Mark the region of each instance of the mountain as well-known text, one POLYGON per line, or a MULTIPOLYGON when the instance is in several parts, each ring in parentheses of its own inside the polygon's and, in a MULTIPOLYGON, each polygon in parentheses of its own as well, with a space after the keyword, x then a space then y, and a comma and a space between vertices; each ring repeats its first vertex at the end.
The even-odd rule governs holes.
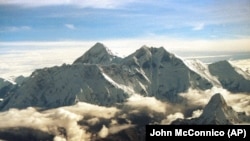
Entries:
POLYGON ((121 88, 117 87, 105 78, 105 74, 103 74, 102 69, 97 65, 85 64, 87 65, 76 64, 71 65, 63 65, 59 67, 46 68, 37 70, 31 74, 30 78, 20 85, 6 101, 9 101, 3 104, 4 108, 5 109, 13 107, 19 108, 23 108, 31 106, 46 108, 60 107, 61 106, 74 104, 78 101, 86 101, 90 103, 107 106, 115 103, 124 101, 124 100, 127 95, 121 88))
POLYGON ((201 117, 190 119, 179 119, 175 121, 172 122, 172 124, 184 124, 188 125, 201 124, 207 125, 205 124, 223 125, 238 124, 250 121, 250 117, 246 116, 246 114, 244 113, 238 113, 234 111, 232 107, 228 106, 225 100, 221 94, 218 93, 213 95, 208 103, 203 110, 203 113, 199 116, 201 117))
POLYGON ((123 59, 122 67, 132 73, 136 73, 140 75, 148 82, 147 87, 145 87, 145 91, 147 96, 153 96, 159 99, 174 101, 178 98, 178 93, 183 92, 191 88, 201 89, 203 90, 211 88, 212 84, 205 78, 195 72, 188 67, 181 59, 177 57, 173 54, 168 52, 162 47, 158 48, 143 46, 134 53, 123 59))
POLYGON ((236 69, 226 61, 218 62, 207 66, 199 61, 184 61, 173 54, 167 51, 162 47, 159 48, 143 46, 130 55, 124 58, 120 58, 116 56, 106 47, 101 43, 97 43, 71 64, 39 69, 33 72, 30 77, 23 79, 22 77, 19 82, 14 88, 8 89, 4 92, 9 94, 0 105, 0 109, 5 110, 12 108, 25 108, 30 106, 34 106, 44 108, 53 108, 62 106, 75 104, 79 101, 105 106, 111 106, 126 101, 127 98, 134 94, 153 97, 161 100, 175 103, 184 100, 178 94, 186 91, 191 88, 193 89, 206 90, 215 86, 219 87, 221 86, 233 92, 250 92, 249 80, 242 75, 244 72, 236 69))
POLYGON ((2 78, 0 78, 0 102, 6 97, 8 93, 13 87, 14 86, 13 83, 12 83, 9 81, 2 78))
POLYGON ((243 71, 239 68, 237 68, 233 66, 227 61, 220 61, 209 65, 208 68, 211 74, 217 77, 223 87, 231 92, 237 93, 238 92, 242 92, 249 93, 250 91, 250 77, 243 71))
POLYGON ((18 85, 4 101, 0 105, 0 109, 5 110, 12 108, 23 108, 31 106, 46 108, 51 108, 74 104, 79 101, 87 102, 99 105, 109 106, 126 101, 127 98, 134 94, 137 94, 147 96, 153 96, 164 101, 177 102, 181 98, 178 93, 184 92, 191 88, 204 90, 213 87, 212 83, 204 77, 192 70, 179 58, 173 54, 168 52, 162 47, 158 48, 143 46, 134 53, 122 59, 114 55, 102 43, 97 43, 70 65, 55 66, 55 67, 39 69, 33 72, 22 84, 18 85))
POLYGON ((195 59, 196 60, 185 60, 184 62, 189 68, 197 73, 208 80, 215 86, 220 87, 221 85, 221 84, 217 77, 213 76, 210 72, 208 68, 208 66, 209 65, 205 64, 199 60, 195 59))
POLYGON ((93 47, 83 54, 82 56, 75 60, 73 64, 81 63, 84 64, 84 63, 89 64, 96 64, 107 65, 113 63, 119 62, 121 59, 121 58, 113 54, 104 44, 100 43, 96 43, 93 47))

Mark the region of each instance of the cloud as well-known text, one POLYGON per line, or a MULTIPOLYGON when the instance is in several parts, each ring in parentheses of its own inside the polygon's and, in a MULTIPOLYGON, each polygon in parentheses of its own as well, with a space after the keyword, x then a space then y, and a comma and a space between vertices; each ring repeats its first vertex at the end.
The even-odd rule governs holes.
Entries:
POLYGON ((189 118, 196 118, 200 116, 202 113, 204 111, 199 109, 194 111, 193 110, 192 117, 189 118))
MULTIPOLYGON (((38 111, 34 108, 30 107, 26 109, 21 110, 15 109, 11 109, 4 112, 0 112, 0 120, 5 122, 0 124, 0 129, 7 129, 16 127, 20 127, 25 128, 23 127, 39 130, 46 132, 55 136, 54 140, 63 140, 67 139, 69 141, 84 140, 88 140, 90 137, 90 133, 87 132, 88 128, 90 128, 85 126, 87 125, 82 125, 78 124, 78 122, 85 119, 85 117, 90 117, 102 119, 104 118, 109 119, 113 118, 118 111, 115 107, 104 107, 90 104, 86 103, 79 103, 72 106, 62 107, 54 109, 43 111, 38 111)), ((109 134, 107 126, 103 126, 99 133, 100 136, 104 138, 109 134)))
POLYGON ((115 0, 90 0, 92 1, 86 0, 51 0, 37 1, 35 2, 31 0, 10 0, 6 1, 4 0, 0 0, 0 5, 18 5, 24 7, 36 7, 53 6, 65 6, 63 5, 75 6, 81 8, 89 7, 96 8, 103 8, 107 9, 120 7, 129 3, 133 2, 135 0, 123 0, 119 1, 115 0))
POLYGON ((202 30, 205 26, 205 24, 204 23, 201 23, 194 25, 195 26, 191 29, 197 31, 199 30, 202 30))
POLYGON ((233 65, 234 65, 240 68, 244 71, 248 73, 250 76, 250 62, 249 64, 250 60, 250 59, 243 59, 241 60, 231 61, 233 65))
POLYGON ((26 31, 32 29, 30 26, 8 26, 6 27, 0 28, 0 32, 13 32, 26 31))
POLYGON ((65 27, 72 30, 76 29, 74 25, 72 24, 64 24, 65 27))
POLYGON ((171 114, 170 114, 165 118, 167 119, 163 119, 161 122, 161 124, 168 124, 166 125, 170 124, 172 124, 170 123, 177 119, 183 119, 184 117, 184 115, 182 113, 178 112, 177 113, 171 114))
POLYGON ((102 138, 103 138, 107 137, 109 133, 109 130, 104 124, 102 128, 98 133, 98 136, 102 138))
POLYGON ((160 101, 153 97, 144 97, 140 95, 135 94, 131 96, 125 104, 126 105, 133 108, 145 108, 151 111, 162 113, 165 113, 166 111, 167 105, 168 107, 167 103, 163 102, 160 101), (146 101, 148 102, 145 102, 146 101))
MULTIPOLYGON (((187 99, 188 102, 186 106, 189 107, 195 107, 199 108, 203 107, 208 103, 210 99, 214 94, 218 93, 222 94, 222 95, 229 106, 232 106, 235 111, 240 112, 246 112, 246 114, 250 115, 250 96, 249 94, 239 93, 233 93, 233 94, 226 90, 222 88, 216 87, 212 87, 214 88, 204 91, 190 89, 188 92, 184 93, 182 93, 179 95, 187 99)), ((193 116, 196 116, 200 114, 200 109, 195 110, 197 111, 193 111, 193 116)))
POLYGON ((30 107, 22 110, 12 109, 4 112, 0 112, 0 121, 5 121, 0 124, 0 132, 13 128, 29 128, 42 131, 54 136, 54 141, 62 141, 69 140, 67 141, 79 140, 91 140, 93 137, 98 139, 102 138, 106 138, 112 135, 121 135, 132 134, 130 128, 134 128, 139 129, 147 124, 169 124, 173 121, 179 118, 192 118, 197 117, 202 113, 202 109, 208 102, 213 94, 220 92, 225 99, 228 105, 232 106, 235 111, 243 111, 250 115, 250 96, 247 94, 232 94, 226 90, 214 87, 210 90, 202 91, 194 90, 190 89, 187 93, 182 93, 181 96, 187 100, 186 102, 177 104, 172 104, 158 100, 152 97, 146 97, 135 95, 128 99, 128 101, 116 107, 109 107, 99 106, 83 102, 79 102, 75 105, 63 107, 42 111, 38 111, 37 109, 30 107), (191 109, 190 117, 186 117, 184 113, 191 109))

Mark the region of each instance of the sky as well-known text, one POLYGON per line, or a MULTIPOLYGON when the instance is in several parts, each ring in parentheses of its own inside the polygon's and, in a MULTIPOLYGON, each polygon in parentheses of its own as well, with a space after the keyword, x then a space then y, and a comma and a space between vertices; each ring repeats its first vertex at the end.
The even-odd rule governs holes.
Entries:
POLYGON ((187 39, 228 39, 249 38, 250 34, 250 0, 205 0, 200 1, 192 0, 157 0, 157 2, 153 0, 147 0, 143 1, 137 0, 84 0, 46 0, 42 1, 26 0, 0 0, 0 42, 13 41, 51 41, 74 40, 93 40, 138 38, 154 36, 165 36, 170 38, 187 39))
MULTIPOLYGON (((169 51, 176 53, 185 52, 224 52, 220 55, 225 55, 229 52, 250 52, 250 0, 204 0, 200 1, 194 0, 127 0, 47 0, 40 1, 30 0, 0 0, 0 58, 4 58, 4 60, 20 60, 24 56, 30 59, 26 54, 31 54, 44 53, 36 56, 46 56, 46 51, 50 51, 50 54, 58 53, 61 58, 60 63, 68 59, 72 62, 73 58, 77 58, 97 42, 102 42, 114 52, 118 52, 123 56, 130 54, 143 45, 158 47, 163 46, 169 51), (19 56, 19 58, 14 57, 19 56)), ((6 67, 10 67, 8 62, 0 61, 1 68, 6 67)))

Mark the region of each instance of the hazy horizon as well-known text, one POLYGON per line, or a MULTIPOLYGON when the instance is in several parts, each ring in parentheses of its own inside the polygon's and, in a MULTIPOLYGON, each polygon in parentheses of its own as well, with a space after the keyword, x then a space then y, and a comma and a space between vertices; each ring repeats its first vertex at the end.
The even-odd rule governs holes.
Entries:
POLYGON ((156 2, 152 0, 141 1, 137 0, 121 0, 89 1, 61 0, 39 1, 33 2, 29 0, 0 0, 0 56, 1 60, 0 64, 2 76, 6 72, 15 70, 15 72, 20 74, 23 68, 29 68, 29 70, 34 70, 34 68, 48 67, 65 63, 69 63, 81 55, 97 42, 102 42, 114 52, 123 57, 133 52, 137 49, 144 45, 156 47, 164 47, 168 51, 184 58, 196 58, 200 59, 206 63, 224 59, 235 59, 233 55, 237 54, 236 58, 246 59, 250 50, 250 17, 250 2, 247 0, 222 0, 218 1, 214 0, 204 0, 199 2, 192 0, 188 1, 178 0, 160 0, 156 2), (244 54, 239 56, 242 52, 244 54))

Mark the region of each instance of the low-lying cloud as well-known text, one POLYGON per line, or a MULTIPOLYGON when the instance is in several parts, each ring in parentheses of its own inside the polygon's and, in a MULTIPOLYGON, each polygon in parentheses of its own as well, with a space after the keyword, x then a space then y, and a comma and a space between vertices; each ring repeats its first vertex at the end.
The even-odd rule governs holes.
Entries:
POLYGON ((235 111, 241 112, 245 112, 250 115, 250 94, 232 94, 224 89, 215 87, 210 90, 203 91, 193 90, 191 89, 187 92, 179 95, 184 98, 183 103, 173 104, 161 101, 153 97, 146 97, 138 95, 134 95, 127 99, 127 101, 121 104, 111 107, 106 107, 80 102, 74 105, 41 111, 35 108, 31 107, 19 110, 17 109, 11 109, 0 113, 0 121, 5 121, 0 123, 0 139, 2 131, 17 128, 28 128, 41 131, 53 136, 53 141, 71 141, 80 140, 85 141, 106 138, 120 133, 126 130, 131 130, 124 133, 131 134, 133 128, 143 129, 146 124, 171 124, 171 122, 177 119, 191 118, 200 117, 204 107, 215 93, 221 93, 230 107, 231 105, 235 111))
POLYGON ((246 114, 250 115, 250 97, 249 93, 232 93, 222 88, 214 87, 213 88, 205 91, 202 91, 190 89, 187 93, 185 93, 179 94, 186 99, 187 99, 188 103, 189 106, 198 107, 203 107, 207 104, 210 99, 214 94, 218 93, 222 94, 222 95, 229 106, 232 106, 233 109, 238 112, 246 112, 246 114))

